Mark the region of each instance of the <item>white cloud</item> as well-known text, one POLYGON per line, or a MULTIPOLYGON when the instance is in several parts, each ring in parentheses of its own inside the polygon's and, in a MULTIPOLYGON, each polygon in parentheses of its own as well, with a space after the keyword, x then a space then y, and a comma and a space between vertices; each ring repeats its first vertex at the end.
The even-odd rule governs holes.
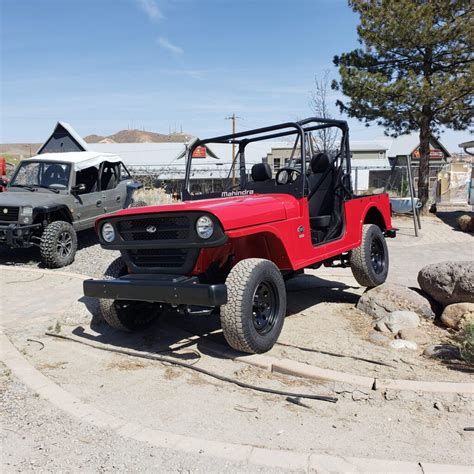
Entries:
POLYGON ((157 44, 162 48, 176 55, 182 55, 185 51, 180 47, 172 43, 166 38, 160 36, 157 40, 157 44))
POLYGON ((138 4, 140 7, 147 15, 151 20, 160 20, 165 18, 160 9, 156 1, 157 0, 137 0, 138 4))

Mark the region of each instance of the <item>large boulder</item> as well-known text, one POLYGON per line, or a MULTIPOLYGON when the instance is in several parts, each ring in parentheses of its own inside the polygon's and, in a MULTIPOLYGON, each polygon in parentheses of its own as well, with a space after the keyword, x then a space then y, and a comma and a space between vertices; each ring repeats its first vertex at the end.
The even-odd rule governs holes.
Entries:
POLYGON ((416 291, 404 286, 390 283, 386 283, 382 285, 366 291, 361 297, 357 304, 357 308, 378 320, 385 318, 391 313, 398 311, 412 311, 418 314, 418 316, 428 319, 435 319, 435 312, 429 299, 416 291))
POLYGON ((418 275, 418 282, 422 290, 429 295, 436 301, 444 306, 456 303, 467 302, 474 303, 474 261, 462 261, 458 262, 445 262, 427 265, 421 269, 418 275))
POLYGON ((471 322, 474 322, 474 303, 457 303, 446 306, 441 316, 441 320, 444 325, 449 328, 456 329, 460 329, 463 324, 471 322))

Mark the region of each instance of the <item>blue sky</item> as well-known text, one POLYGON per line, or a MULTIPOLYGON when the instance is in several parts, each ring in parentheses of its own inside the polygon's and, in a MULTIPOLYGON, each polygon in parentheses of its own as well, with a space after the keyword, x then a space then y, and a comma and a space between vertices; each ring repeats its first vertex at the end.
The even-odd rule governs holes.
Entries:
MULTIPOLYGON (((237 128, 244 129, 311 116, 309 104, 315 76, 330 68, 332 77, 338 77, 332 63, 333 56, 357 46, 356 26, 358 19, 347 6, 346 0, 0 0, 1 10, 0 54, 1 58, 1 103, 0 142, 42 142, 58 120, 68 121, 83 136, 92 133, 105 135, 127 128, 142 128, 163 133, 179 128, 201 137, 229 132, 231 123, 224 118, 235 112, 240 118, 237 128)), ((350 122, 352 138, 367 139, 382 135, 383 131, 374 127, 367 128, 354 119, 350 122)), ((447 131, 442 137, 443 142, 451 151, 459 151, 456 144, 467 139, 467 134, 447 131)), ((331 103, 338 97, 331 92, 331 103)), ((334 116, 340 116, 334 106, 334 116)))

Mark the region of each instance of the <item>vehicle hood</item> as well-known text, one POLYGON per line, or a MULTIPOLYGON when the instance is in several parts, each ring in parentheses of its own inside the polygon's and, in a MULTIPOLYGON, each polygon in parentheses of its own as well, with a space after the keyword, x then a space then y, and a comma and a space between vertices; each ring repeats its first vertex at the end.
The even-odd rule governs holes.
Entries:
POLYGON ((287 194, 254 194, 254 195, 191 201, 187 201, 180 203, 157 206, 148 206, 144 208, 135 208, 123 210, 113 214, 114 217, 139 214, 149 214, 171 212, 205 212, 210 213, 216 216, 222 224, 224 231, 273 222, 287 219, 288 215, 288 211, 297 207, 298 203, 296 198, 287 194))
POLYGON ((26 206, 32 206, 33 208, 40 207, 50 207, 55 205, 64 198, 64 195, 57 194, 50 192, 32 191, 8 191, 0 193, 0 208, 3 206, 11 206, 15 207, 26 206))

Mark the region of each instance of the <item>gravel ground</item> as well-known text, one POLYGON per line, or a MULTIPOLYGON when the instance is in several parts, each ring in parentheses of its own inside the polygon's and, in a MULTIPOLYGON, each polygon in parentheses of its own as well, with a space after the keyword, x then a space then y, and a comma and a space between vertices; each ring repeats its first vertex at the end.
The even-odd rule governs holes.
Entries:
MULTIPOLYGON (((0 416, 1 424, 0 433, 2 450, 1 459, 1 469, 2 473, 19 472, 176 472, 182 473, 237 472, 249 471, 249 467, 245 465, 157 448, 132 440, 127 439, 71 418, 67 415, 54 409, 51 405, 26 388, 12 376, 4 366, 0 364, 0 416)), ((251 466, 251 472, 273 473, 282 471, 251 466)))
MULTIPOLYGON (((78 233, 78 248, 74 262, 68 266, 57 270, 88 275, 97 278, 102 277, 105 270, 112 261, 120 255, 120 251, 105 250, 100 247, 95 231, 93 229, 84 231, 78 233)), ((10 249, 0 246, 0 264, 19 266, 27 266, 35 268, 43 268, 40 259, 39 251, 37 248, 21 249, 10 249)))

